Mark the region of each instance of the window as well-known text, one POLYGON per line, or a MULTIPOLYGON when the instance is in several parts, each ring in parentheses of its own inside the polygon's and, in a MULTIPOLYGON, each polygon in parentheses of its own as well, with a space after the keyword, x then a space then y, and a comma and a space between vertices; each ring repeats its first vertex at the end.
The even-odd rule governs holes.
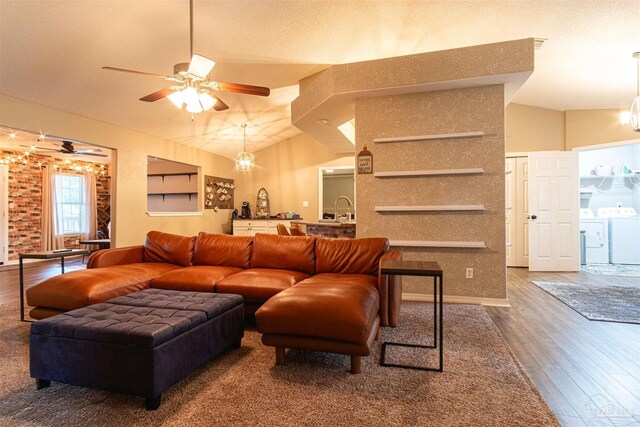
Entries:
POLYGON ((55 183, 55 235, 88 233, 89 229, 89 221, 85 187, 85 181, 83 175, 78 175, 56 174, 54 179, 55 183))

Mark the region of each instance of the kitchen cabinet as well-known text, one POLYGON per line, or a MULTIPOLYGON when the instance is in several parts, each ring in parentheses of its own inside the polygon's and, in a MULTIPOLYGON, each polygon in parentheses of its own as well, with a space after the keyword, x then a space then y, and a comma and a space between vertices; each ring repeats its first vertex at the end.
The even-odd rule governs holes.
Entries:
POLYGON ((277 225, 282 224, 289 228, 290 226, 290 220, 264 219, 239 219, 237 220, 233 220, 233 235, 238 236, 253 236, 258 233, 277 234, 277 225))

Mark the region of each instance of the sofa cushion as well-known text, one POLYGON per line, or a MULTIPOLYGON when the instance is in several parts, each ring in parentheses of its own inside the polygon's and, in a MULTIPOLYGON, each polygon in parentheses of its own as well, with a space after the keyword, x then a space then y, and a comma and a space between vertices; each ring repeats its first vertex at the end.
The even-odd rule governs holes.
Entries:
POLYGON ((154 231, 150 231, 147 235, 144 246, 142 258, 143 262, 154 262, 175 264, 183 267, 190 266, 196 237, 188 237, 154 231))
POLYGON ((256 234, 253 238, 253 249, 251 261, 251 268, 268 268, 299 271, 311 275, 315 273, 315 237, 285 236, 266 234, 256 234))
POLYGON ((364 238, 362 239, 318 239, 316 242, 315 255, 316 253, 316 273, 333 273, 378 275, 379 262, 381 258, 388 249, 389 245, 387 238, 364 238))
POLYGON ((151 280, 163 274, 179 268, 177 265, 162 263, 138 263, 70 272, 50 278, 28 289, 26 293, 28 305, 33 306, 47 307, 65 310, 72 310, 148 288, 151 280))
POLYGON ((242 268, 222 266, 203 266, 201 265, 182 268, 171 271, 151 281, 150 287, 153 288, 184 291, 205 292, 214 292, 214 284, 228 276, 243 271, 242 268))
POLYGON ((259 332, 267 334, 309 337, 342 341, 362 345, 366 345, 379 310, 379 295, 377 290, 367 282, 348 282, 331 284, 325 283, 300 283, 273 296, 256 313, 256 322, 259 332))
POLYGON ((349 274, 327 273, 322 273, 310 277, 298 283, 297 286, 310 283, 319 284, 323 284, 329 287, 336 285, 347 284, 359 284, 372 286, 372 287, 377 289, 378 285, 378 277, 366 274, 349 274))
POLYGON ((223 266, 236 267, 244 269, 249 268, 249 264, 251 256, 252 237, 242 236, 233 236, 229 235, 200 232, 196 239, 193 257, 192 265, 202 265, 223 266))
POLYGON ((257 302, 262 303, 278 293, 309 277, 307 274, 296 271, 273 269, 252 268, 230 276, 215 284, 215 292, 224 293, 240 294, 249 302, 257 302))

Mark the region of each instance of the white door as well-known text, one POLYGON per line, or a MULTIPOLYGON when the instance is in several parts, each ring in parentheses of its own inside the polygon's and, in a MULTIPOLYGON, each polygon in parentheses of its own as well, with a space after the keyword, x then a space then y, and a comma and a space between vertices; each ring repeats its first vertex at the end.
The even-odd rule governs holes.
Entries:
POLYGON ((516 177, 516 158, 506 158, 505 167, 505 193, 506 239, 506 260, 507 266, 517 266, 516 255, 517 242, 516 237, 516 191, 515 187, 516 177))
POLYGON ((0 264, 5 264, 8 260, 8 169, 6 165, 0 165, 0 264))
POLYGON ((516 212, 515 220, 516 222, 515 229, 517 246, 515 251, 516 263, 515 265, 521 267, 529 267, 529 219, 529 165, 527 157, 518 157, 516 160, 516 178, 515 182, 516 188, 516 202, 515 206, 516 212))
POLYGON ((529 266, 530 271, 579 271, 579 190, 578 157, 576 152, 564 152, 554 151, 530 153, 528 158, 529 170, 529 228, 530 249, 529 266))

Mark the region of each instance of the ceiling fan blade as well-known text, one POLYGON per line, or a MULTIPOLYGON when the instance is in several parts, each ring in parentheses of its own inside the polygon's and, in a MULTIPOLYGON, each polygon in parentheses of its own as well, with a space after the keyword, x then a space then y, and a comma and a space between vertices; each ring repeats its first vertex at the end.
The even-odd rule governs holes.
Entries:
POLYGON ((216 100, 216 102, 213 108, 217 111, 223 111, 229 109, 229 106, 222 101, 221 99, 214 95, 213 95, 210 93, 209 95, 216 100))
MULTIPOLYGON (((54 149, 45 147, 37 147, 36 145, 36 151, 46 150, 49 151, 59 151, 58 149, 54 149)), ((32 146, 22 145, 22 144, 19 146, 30 149, 31 151, 32 146)))
POLYGON ((101 153, 101 150, 99 149, 82 149, 78 150, 75 150, 76 153, 83 154, 97 153, 101 153))
POLYGON ((206 78, 215 65, 215 62, 212 60, 200 55, 194 54, 192 58, 187 72, 192 75, 196 76, 202 79, 206 78))
POLYGON ((102 69, 106 70, 123 72, 142 75, 150 77, 152 77, 164 79, 171 78, 171 77, 164 76, 151 73, 138 71, 134 70, 125 69, 105 66, 106 67, 102 67, 102 69))
POLYGON ((85 156, 91 156, 104 157, 108 157, 108 155, 96 153, 81 153, 75 152, 78 154, 85 156))
POLYGON ((149 102, 153 102, 163 98, 177 91, 176 90, 175 88, 169 87, 170 88, 165 88, 153 93, 139 99, 142 101, 149 102))
POLYGON ((266 87, 255 86, 251 85, 241 84, 235 83, 217 82, 218 90, 223 91, 239 93, 253 95, 261 96, 265 96, 265 97, 270 95, 270 89, 266 87))

